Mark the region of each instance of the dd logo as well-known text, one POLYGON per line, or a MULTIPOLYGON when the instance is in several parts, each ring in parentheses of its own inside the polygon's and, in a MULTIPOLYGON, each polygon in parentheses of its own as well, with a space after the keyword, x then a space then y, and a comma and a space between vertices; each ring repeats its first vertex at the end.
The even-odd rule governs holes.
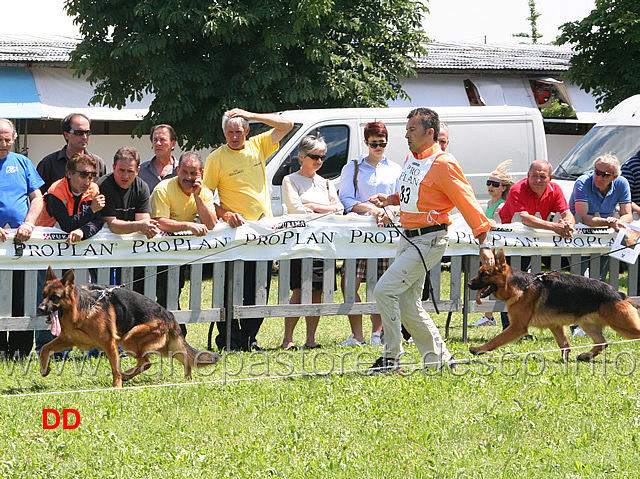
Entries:
MULTIPOLYGON (((80 415, 78 411, 74 409, 62 409, 62 417, 63 429, 73 429, 77 428, 80 424, 80 415), (70 415, 75 416, 75 421, 71 424, 69 420, 70 415)), ((59 427, 61 419, 60 414, 57 410, 53 409, 43 409, 43 429, 54 429, 59 427), (48 418, 50 414, 54 416, 55 420, 54 424, 49 424, 48 418)))

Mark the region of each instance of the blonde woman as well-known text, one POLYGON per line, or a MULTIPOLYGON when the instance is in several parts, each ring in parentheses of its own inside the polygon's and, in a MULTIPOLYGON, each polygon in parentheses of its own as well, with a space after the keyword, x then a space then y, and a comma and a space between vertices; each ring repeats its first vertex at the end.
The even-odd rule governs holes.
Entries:
MULTIPOLYGON (((485 210, 485 213, 491 224, 495 226, 500 217, 498 213, 504 205, 509 191, 511 187, 515 182, 508 172, 508 168, 512 160, 506 160, 498 165, 496 169, 491 172, 486 182, 487 190, 490 196, 490 199, 485 210)), ((481 319, 472 324, 472 326, 491 326, 495 325, 495 320, 492 312, 487 312, 481 319)))

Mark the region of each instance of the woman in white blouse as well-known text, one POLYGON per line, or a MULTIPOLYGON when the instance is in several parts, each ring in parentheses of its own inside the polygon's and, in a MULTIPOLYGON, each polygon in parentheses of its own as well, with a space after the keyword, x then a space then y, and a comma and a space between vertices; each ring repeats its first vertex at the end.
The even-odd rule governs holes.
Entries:
MULTIPOLYGON (((316 173, 321 167, 326 156, 327 146, 323 138, 310 135, 303 138, 298 148, 299 159, 301 166, 300 170, 285 177, 283 181, 283 197, 289 214, 328 213, 337 212, 342 213, 343 209, 336 190, 332 183, 316 173)), ((290 286, 293 292, 289 304, 299 304, 301 300, 301 260, 291 260, 291 276, 290 286)), ((323 260, 313 259, 313 286, 312 299, 313 303, 320 303, 322 295, 323 260)), ((315 334, 319 320, 319 316, 306 316, 306 339, 305 348, 317 348, 321 346, 315 341, 315 334)), ((288 350, 294 349, 293 332, 300 317, 287 317, 285 321, 285 331, 282 345, 283 349, 288 350)))

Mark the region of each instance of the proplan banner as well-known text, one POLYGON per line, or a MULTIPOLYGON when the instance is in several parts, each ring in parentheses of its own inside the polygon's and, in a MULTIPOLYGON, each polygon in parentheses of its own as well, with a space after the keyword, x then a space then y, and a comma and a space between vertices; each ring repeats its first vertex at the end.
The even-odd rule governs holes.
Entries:
MULTIPOLYGON (((378 227, 372 218, 355 215, 338 216, 289 215, 252 222, 234 229, 221 222, 206 235, 200 237, 189 234, 161 234, 149 240, 142 234, 117 235, 110 232, 106 226, 93 238, 70 245, 66 243, 67 234, 56 228, 37 228, 27 243, 15 243, 12 239, 0 244, 0 269, 34 269, 82 267, 149 266, 183 264, 188 262, 207 263, 234 260, 275 260, 308 257, 335 259, 394 257, 400 234, 392 226, 378 227)), ((489 234, 493 248, 503 248, 509 254, 537 255, 558 254, 558 248, 570 248, 572 253, 603 253, 609 251, 615 238, 615 231, 604 228, 589 228, 578 225, 574 238, 566 240, 549 231, 532 229, 516 223, 500 226, 489 234)), ((456 215, 448 233, 449 243, 446 256, 478 254, 477 241, 460 215, 456 215)))

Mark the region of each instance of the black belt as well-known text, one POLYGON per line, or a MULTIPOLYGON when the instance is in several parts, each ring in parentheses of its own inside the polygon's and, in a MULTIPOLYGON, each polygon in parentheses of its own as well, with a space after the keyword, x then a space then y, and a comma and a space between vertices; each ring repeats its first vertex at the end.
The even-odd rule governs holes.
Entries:
POLYGON ((439 224, 435 225, 413 229, 405 229, 404 232, 405 235, 410 238, 430 233, 443 230, 447 230, 447 224, 439 224))

